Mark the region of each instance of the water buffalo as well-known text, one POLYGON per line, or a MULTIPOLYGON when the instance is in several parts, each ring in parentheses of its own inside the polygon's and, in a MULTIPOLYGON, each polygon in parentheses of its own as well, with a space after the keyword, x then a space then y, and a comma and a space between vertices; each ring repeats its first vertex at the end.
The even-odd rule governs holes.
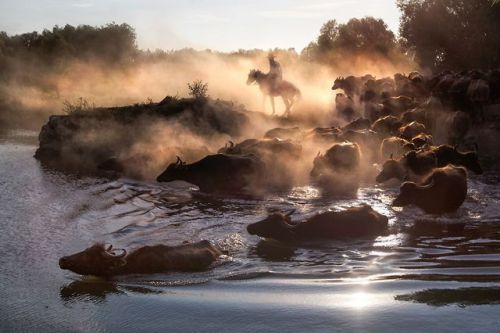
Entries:
POLYGON ((449 165, 445 167, 435 169, 424 181, 421 186, 413 182, 406 182, 401 185, 399 196, 393 201, 392 205, 401 207, 413 204, 422 209, 426 212, 432 214, 441 214, 455 211, 460 207, 466 198, 467 190, 467 174, 465 168, 449 165))
POLYGON ((378 161, 378 153, 381 143, 381 139, 377 133, 369 129, 365 130, 347 130, 343 131, 339 137, 340 140, 345 141, 352 142, 358 144, 366 160, 374 161, 378 161))
POLYGON ((302 151, 301 145, 293 142, 289 139, 285 140, 275 138, 273 139, 247 139, 235 145, 231 140, 224 148, 219 149, 218 153, 236 155, 243 155, 254 154, 261 157, 265 157, 272 154, 274 159, 277 155, 285 155, 291 157, 300 158, 302 151))
POLYGON ((340 140, 340 136, 342 131, 337 127, 328 127, 324 128, 318 127, 308 131, 304 136, 304 140, 311 140, 318 143, 327 143, 332 144, 330 143, 336 142, 340 140))
POLYGON ((401 137, 405 138, 406 140, 410 140, 414 137, 422 133, 426 134, 426 126, 416 121, 414 121, 406 125, 402 126, 401 126, 399 130, 401 137))
POLYGON ((88 248, 81 252, 68 256, 62 257, 59 261, 59 265, 61 269, 65 269, 83 275, 90 275, 106 277, 128 274, 151 274, 172 271, 199 271, 206 270, 222 253, 222 251, 205 240, 195 243, 176 246, 157 245, 153 246, 145 246, 135 250, 128 255, 125 249, 114 250, 110 244, 96 244, 88 248))
POLYGON ((345 78, 344 77, 340 77, 336 78, 332 87, 332 90, 340 89, 344 90, 345 94, 351 98, 355 96, 360 95, 363 84, 363 79, 358 77, 350 76, 349 76, 345 78))
POLYGON ((334 144, 324 155, 318 155, 313 162, 313 168, 310 173, 310 175, 316 184, 328 193, 346 194, 356 191, 359 185, 359 179, 358 175, 361 157, 361 152, 359 147, 356 143, 348 142, 334 144))
POLYGON ((268 138, 270 139, 277 138, 285 140, 287 139, 291 139, 293 140, 298 139, 302 136, 302 132, 299 127, 292 127, 288 128, 274 128, 268 131, 264 134, 264 138, 268 138))
POLYGON ((467 98, 472 105, 474 110, 473 118, 480 121, 484 120, 484 106, 490 99, 490 88, 488 83, 489 82, 483 79, 477 78, 471 81, 467 89, 467 98))
POLYGON ((295 183, 298 168, 300 167, 299 162, 302 156, 302 146, 290 139, 286 140, 276 138, 272 139, 247 139, 235 145, 230 141, 225 147, 220 149, 218 153, 223 153, 231 155, 244 156, 256 155, 265 165, 266 169, 265 177, 261 179, 256 179, 256 186, 253 186, 253 190, 271 189, 281 191, 289 190, 295 183), (261 183, 265 178, 265 184, 261 183), (264 187, 259 185, 265 185, 264 187))
POLYGON ((416 149, 417 149, 421 148, 425 146, 429 146, 433 144, 433 139, 432 135, 421 133, 411 139, 411 142, 416 149))
POLYGON ((382 160, 386 160, 390 158, 399 159, 405 155, 408 152, 415 149, 414 144, 402 138, 393 136, 383 140, 380 146, 380 156, 382 160))
POLYGON ((381 118, 380 118, 373 123, 371 129, 379 134, 384 136, 389 135, 394 135, 398 134, 399 129, 403 124, 399 119, 393 116, 386 116, 381 118))
POLYGON ((370 120, 371 123, 375 122, 378 118, 379 119, 385 112, 386 114, 384 105, 379 103, 373 102, 365 102, 364 105, 364 117, 365 117, 370 120))
POLYGON ((382 183, 394 178, 401 181, 408 180, 418 180, 425 176, 437 167, 437 159, 432 151, 421 151, 411 151, 407 153, 401 158, 399 160, 391 159, 387 160, 383 165, 382 170, 376 177, 377 183, 382 183))
POLYGON ((352 207, 342 211, 335 212, 331 211, 320 213, 304 221, 296 223, 292 222, 290 217, 291 213, 286 214, 278 213, 273 214, 261 221, 248 225, 247 230, 251 235, 256 235, 261 237, 290 242, 297 241, 308 241, 326 239, 372 238, 385 233, 388 225, 388 218, 372 209, 369 205, 365 205, 360 207, 352 207))
POLYGON ((476 174, 482 174, 483 171, 479 163, 478 158, 477 152, 473 151, 463 152, 458 151, 457 146, 453 147, 448 145, 442 145, 430 148, 437 158, 437 163, 438 167, 443 167, 449 164, 451 164, 459 166, 463 166, 472 171, 476 174))
POLYGON ((426 126, 426 128, 431 128, 433 124, 433 121, 435 117, 436 111, 442 109, 442 106, 438 100, 430 98, 428 102, 423 104, 416 108, 407 111, 403 113, 400 117, 402 123, 407 124, 416 121, 426 126))
POLYGON ((328 171, 343 172, 351 172, 358 169, 361 157, 361 153, 359 147, 356 143, 348 142, 344 142, 342 143, 337 143, 328 149, 324 155, 319 155, 314 159, 313 168, 310 174, 314 177, 328 171))
POLYGON ((337 114, 347 121, 352 121, 354 118, 356 114, 353 98, 342 93, 337 93, 335 98, 335 102, 337 114))
POLYGON ((405 96, 390 97, 390 95, 384 93, 382 103, 388 111, 390 115, 398 116, 402 114, 403 112, 408 110, 416 106, 415 102, 412 98, 405 96))
POLYGON ((248 189, 265 169, 265 165, 256 155, 247 155, 243 156, 235 155, 217 154, 215 155, 209 155, 198 161, 191 164, 187 164, 178 157, 177 161, 169 165, 164 172, 157 177, 157 182, 167 182, 177 180, 183 180, 198 186, 202 192, 208 192, 237 193, 248 189))
POLYGON ((343 127, 342 128, 343 131, 350 130, 361 130, 370 129, 371 125, 371 123, 369 119, 360 117, 352 121, 348 124, 343 127))

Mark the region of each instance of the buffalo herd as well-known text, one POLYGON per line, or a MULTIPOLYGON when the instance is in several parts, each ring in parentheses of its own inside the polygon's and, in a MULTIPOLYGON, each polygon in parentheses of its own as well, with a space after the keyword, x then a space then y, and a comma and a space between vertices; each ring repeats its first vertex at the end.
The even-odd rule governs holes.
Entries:
MULTIPOLYGON (((336 78, 332 90, 342 89, 335 97, 337 122, 311 129, 284 126, 267 131, 262 138, 252 138, 236 142, 230 141, 215 154, 208 155, 196 162, 186 163, 179 157, 156 178, 159 183, 181 180, 197 185, 202 192, 232 195, 246 193, 282 193, 304 183, 296 170, 306 170, 306 184, 316 186, 325 196, 332 195, 355 196, 360 184, 377 184, 382 188, 397 184, 399 193, 391 204, 395 207, 414 205, 427 214, 443 214, 456 211, 466 199, 468 173, 481 174, 483 170, 478 160, 478 146, 465 140, 469 130, 485 121, 485 108, 500 98, 500 71, 468 71, 459 73, 447 72, 428 77, 416 72, 378 79, 372 76, 336 78)), ((186 244, 175 247, 161 245, 141 248, 127 255, 125 250, 113 251, 111 246, 98 244, 80 253, 60 259, 60 267, 77 273, 105 276, 133 273, 154 273, 172 270, 183 271, 201 270, 207 268, 223 252, 206 241, 194 244, 186 244)), ((286 242, 299 242, 323 239, 372 238, 384 234, 388 227, 388 218, 365 205, 338 211, 323 211, 303 221, 291 221, 292 212, 274 213, 263 220, 246 226, 249 234, 286 242)))

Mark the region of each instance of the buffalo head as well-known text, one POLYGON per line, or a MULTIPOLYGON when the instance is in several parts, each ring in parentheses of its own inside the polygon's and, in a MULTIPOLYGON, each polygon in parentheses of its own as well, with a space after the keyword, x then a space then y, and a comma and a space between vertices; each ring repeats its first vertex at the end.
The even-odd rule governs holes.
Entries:
POLYGON ((281 213, 275 213, 270 215, 265 219, 247 226, 247 230, 249 234, 259 236, 264 238, 283 239, 288 240, 293 238, 293 230, 295 226, 292 223, 290 217, 293 214, 294 210, 293 210, 285 214, 281 213))
POLYGON ((186 165, 186 162, 182 161, 180 157, 178 156, 177 155, 177 160, 175 163, 171 163, 162 174, 161 174, 157 177, 157 181, 162 182, 167 182, 176 180, 180 179, 178 177, 179 172, 180 172, 185 169, 186 165))
POLYGON ((343 77, 337 77, 334 82, 334 84, 331 89, 334 90, 338 89, 342 89, 343 84, 345 80, 343 77))
MULTIPOLYGON (((476 147, 476 151, 471 151, 463 153, 462 152, 462 157, 463 165, 467 168, 472 171, 476 174, 482 174, 483 172, 478 160, 477 148, 477 144, 474 146, 476 147)), ((457 149, 457 147, 455 147, 455 152, 457 149)))
POLYGON ((416 191, 418 187, 414 182, 405 182, 401 185, 400 189, 400 193, 397 198, 393 201, 392 206, 401 207, 406 206, 414 202, 415 198, 418 194, 417 195, 416 191))
POLYGON ((392 154, 390 159, 383 164, 381 172, 376 176, 376 183, 382 183, 394 178, 402 180, 406 177, 406 171, 399 161, 392 159, 392 154))
POLYGON ((82 275, 87 275, 104 276, 111 275, 112 271, 125 265, 126 261, 124 258, 127 254, 126 250, 122 249, 113 250, 111 244, 96 244, 81 252, 60 258, 59 263, 60 268, 69 270, 82 275))

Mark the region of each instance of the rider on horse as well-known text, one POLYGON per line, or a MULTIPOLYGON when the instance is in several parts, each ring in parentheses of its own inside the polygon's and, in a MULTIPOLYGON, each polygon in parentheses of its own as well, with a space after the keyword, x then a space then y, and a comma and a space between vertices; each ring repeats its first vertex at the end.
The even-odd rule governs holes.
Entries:
POLYGON ((275 60, 275 56, 273 53, 269 53, 268 57, 270 69, 268 74, 271 80, 272 84, 272 89, 275 90, 277 89, 282 80, 282 72, 281 65, 275 60))

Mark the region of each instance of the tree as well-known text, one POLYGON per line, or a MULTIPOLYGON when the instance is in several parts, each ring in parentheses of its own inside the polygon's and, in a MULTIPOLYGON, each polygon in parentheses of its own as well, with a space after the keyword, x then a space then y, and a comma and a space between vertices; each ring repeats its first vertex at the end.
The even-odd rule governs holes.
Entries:
POLYGON ((352 51, 375 52, 382 54, 386 54, 396 46, 396 43, 394 33, 390 31, 385 23, 382 19, 376 19, 372 17, 367 17, 359 19, 354 18, 348 21, 347 24, 340 26, 337 41, 337 47, 352 51))
POLYGON ((450 69, 459 70, 470 68, 492 68, 500 66, 500 3, 490 0, 396 0, 401 13, 400 29, 401 43, 406 50, 415 52, 418 61, 423 66, 436 70, 450 69))
POLYGON ((339 36, 339 26, 335 20, 329 20, 322 26, 320 30, 320 34, 318 37, 317 42, 318 52, 323 53, 329 52, 335 48, 335 44, 339 36))
POLYGON ((350 20, 345 24, 339 24, 334 20, 327 21, 322 27, 319 35, 316 41, 309 44, 302 52, 302 56, 309 60, 313 60, 328 61, 332 54, 363 54, 374 53, 386 55, 397 47, 397 45, 394 34, 390 31, 385 23, 382 19, 376 19, 372 17, 367 17, 359 19, 354 18, 350 20))

